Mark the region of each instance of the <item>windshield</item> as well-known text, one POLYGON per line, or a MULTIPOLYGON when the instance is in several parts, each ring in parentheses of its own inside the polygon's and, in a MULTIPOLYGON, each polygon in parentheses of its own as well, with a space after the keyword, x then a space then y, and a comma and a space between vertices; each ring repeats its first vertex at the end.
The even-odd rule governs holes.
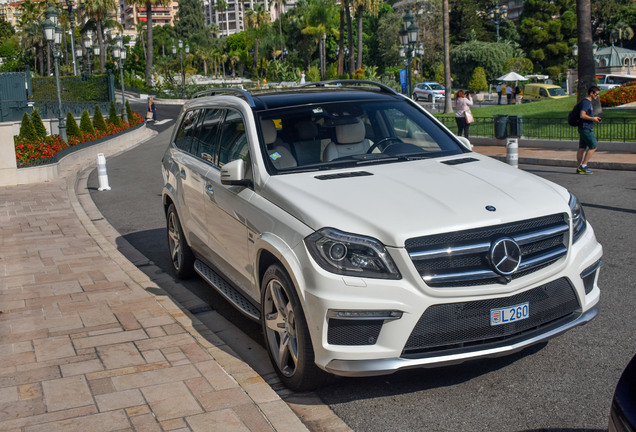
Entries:
POLYGON ((547 90, 551 96, 566 96, 565 91, 561 88, 551 88, 547 90))
POLYGON ((259 117, 262 135, 261 147, 272 174, 312 170, 322 170, 349 166, 397 162, 422 158, 428 158, 459 154, 467 151, 446 131, 424 113, 406 102, 368 101, 354 101, 298 106, 261 112, 259 117))

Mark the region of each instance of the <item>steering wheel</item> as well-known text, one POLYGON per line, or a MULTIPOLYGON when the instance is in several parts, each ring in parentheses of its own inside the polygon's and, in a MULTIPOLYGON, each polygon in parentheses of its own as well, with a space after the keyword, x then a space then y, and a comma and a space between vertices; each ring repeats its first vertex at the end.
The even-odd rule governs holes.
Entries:
POLYGON ((393 141, 400 143, 404 143, 405 142, 398 137, 390 136, 382 139, 375 143, 368 149, 366 153, 369 154, 371 153, 382 144, 386 142, 393 141))

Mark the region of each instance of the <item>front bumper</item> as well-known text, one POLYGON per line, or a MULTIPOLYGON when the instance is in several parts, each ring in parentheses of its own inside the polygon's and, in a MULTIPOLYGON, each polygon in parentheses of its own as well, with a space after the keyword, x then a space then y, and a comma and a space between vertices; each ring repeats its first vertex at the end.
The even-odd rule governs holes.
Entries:
POLYGON ((546 341, 563 333, 577 326, 585 324, 595 318, 599 312, 599 305, 597 305, 568 322, 564 324, 540 333, 533 337, 527 338, 513 343, 509 340, 499 346, 495 346, 485 349, 479 349, 451 354, 414 359, 396 358, 361 360, 333 360, 326 365, 325 369, 332 374, 350 377, 384 375, 405 369, 425 367, 436 367, 456 364, 473 359, 505 356, 520 351, 532 345, 546 341))

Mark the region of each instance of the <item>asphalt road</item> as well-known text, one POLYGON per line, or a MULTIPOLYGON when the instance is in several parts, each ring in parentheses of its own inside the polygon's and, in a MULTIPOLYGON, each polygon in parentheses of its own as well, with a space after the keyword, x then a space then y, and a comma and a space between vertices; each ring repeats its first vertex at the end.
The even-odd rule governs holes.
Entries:
MULTIPOLYGON (((577 195, 584 205, 586 214, 604 248, 603 265, 600 276, 601 314, 588 325, 577 328, 549 342, 505 358, 481 360, 450 367, 404 371, 389 376, 338 380, 335 384, 317 391, 318 396, 354 431, 483 431, 488 430, 523 431, 598 431, 607 429, 609 408, 615 385, 624 367, 636 352, 636 279, 633 269, 636 251, 636 172, 595 170, 594 176, 578 176, 569 168, 521 165, 520 168, 563 185, 577 195)), ((164 218, 160 201, 161 189, 160 160, 166 147, 173 122, 155 126, 161 133, 153 139, 124 154, 106 161, 111 191, 98 192, 96 171, 89 178, 89 186, 94 201, 106 219, 137 249, 162 268, 169 269, 164 218)), ((187 282, 187 286, 256 341, 260 341, 260 328, 234 310, 199 279, 187 282)), ((176 117, 179 106, 159 106, 159 121, 176 117)))

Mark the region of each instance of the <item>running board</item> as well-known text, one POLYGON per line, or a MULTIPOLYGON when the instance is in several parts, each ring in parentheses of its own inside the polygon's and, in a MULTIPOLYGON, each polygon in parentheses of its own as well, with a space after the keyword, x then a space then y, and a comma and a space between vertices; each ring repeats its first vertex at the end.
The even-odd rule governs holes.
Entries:
POLYGON ((259 310, 243 295, 229 284, 218 274, 204 263, 199 260, 196 260, 194 266, 195 271, 208 283, 214 288, 227 300, 231 303, 241 312, 250 318, 259 321, 261 315, 259 310))

